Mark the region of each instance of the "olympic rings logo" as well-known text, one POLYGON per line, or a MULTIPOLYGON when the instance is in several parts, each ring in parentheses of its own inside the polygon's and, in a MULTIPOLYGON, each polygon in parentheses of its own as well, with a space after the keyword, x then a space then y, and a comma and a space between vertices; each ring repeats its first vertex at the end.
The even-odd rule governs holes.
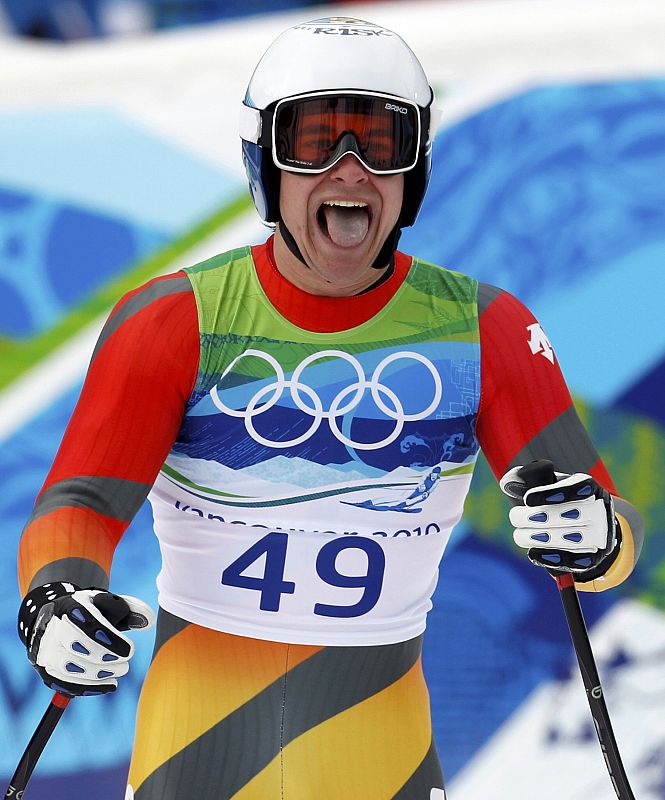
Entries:
POLYGON ((218 409, 229 416, 243 419, 247 432, 254 441, 271 448, 289 448, 307 441, 319 428, 323 420, 327 420, 330 429, 336 439, 345 445, 358 450, 372 450, 387 446, 399 436, 406 422, 424 419, 436 409, 442 397, 442 379, 430 360, 416 352, 403 351, 386 356, 376 367, 368 381, 360 363, 355 357, 342 351, 326 350, 311 354, 301 361, 294 371, 290 380, 286 378, 283 368, 272 355, 255 349, 248 349, 233 360, 220 376, 220 383, 241 359, 252 356, 261 359, 270 365, 275 373, 275 380, 257 391, 250 400, 245 410, 236 410, 228 406, 221 400, 216 386, 210 390, 211 399, 218 409), (423 364, 434 380, 434 392, 431 402, 421 411, 411 414, 406 413, 398 395, 381 381, 382 374, 388 365, 399 360, 410 360, 423 364), (297 408, 312 419, 311 425, 304 433, 287 441, 275 441, 265 437, 257 431, 254 425, 254 418, 266 412, 280 400, 285 389, 289 390, 293 402, 297 408), (382 440, 373 443, 357 442, 345 435, 339 427, 338 418, 352 411, 359 405, 367 390, 379 410, 396 423, 392 432, 382 440), (301 380, 302 372, 315 361, 337 357, 350 364, 355 372, 356 380, 349 386, 339 391, 326 411, 317 392, 301 380))

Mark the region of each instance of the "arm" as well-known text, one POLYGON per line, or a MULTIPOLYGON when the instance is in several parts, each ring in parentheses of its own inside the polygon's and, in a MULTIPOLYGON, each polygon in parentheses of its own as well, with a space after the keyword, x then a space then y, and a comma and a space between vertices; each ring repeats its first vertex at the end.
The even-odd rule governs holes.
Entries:
POLYGON ((134 647, 121 630, 150 627, 154 618, 151 608, 136 598, 107 593, 113 549, 143 502, 175 438, 196 377, 199 348, 197 311, 188 279, 181 273, 156 279, 124 297, 114 309, 99 338, 81 394, 52 467, 19 544, 19 580, 23 601, 19 611, 18 630, 31 662, 46 685, 67 696, 114 692, 118 678, 127 673, 134 647))
POLYGON ((79 399, 50 472, 36 502, 19 546, 19 581, 22 596, 30 589, 52 581, 64 581, 83 587, 107 588, 114 548, 144 500, 178 432, 185 404, 192 390, 198 365, 199 342, 196 306, 188 279, 181 272, 154 280, 124 297, 113 310, 100 336, 79 399))
POLYGON ((583 591, 601 591, 617 585, 627 578, 635 564, 641 548, 643 535, 641 518, 633 506, 619 496, 610 476, 581 422, 577 414, 554 353, 537 321, 526 307, 510 294, 487 284, 479 286, 479 306, 481 353, 481 398, 477 427, 478 439, 495 476, 499 479, 508 469, 539 459, 549 459, 560 473, 587 473, 613 495, 616 516, 621 530, 621 546, 616 558, 601 578, 584 581, 578 577, 577 588, 583 591))

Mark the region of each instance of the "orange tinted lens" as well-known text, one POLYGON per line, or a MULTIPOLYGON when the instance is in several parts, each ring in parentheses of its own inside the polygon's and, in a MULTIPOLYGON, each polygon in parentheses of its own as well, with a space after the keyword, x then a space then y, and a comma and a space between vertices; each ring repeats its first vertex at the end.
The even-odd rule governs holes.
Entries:
POLYGON ((279 164, 304 168, 320 169, 333 157, 343 136, 350 133, 354 135, 360 155, 371 169, 391 170, 408 168, 414 164, 417 151, 417 113, 414 108, 382 98, 345 96, 312 98, 285 103, 278 110, 275 120, 275 153, 279 164))

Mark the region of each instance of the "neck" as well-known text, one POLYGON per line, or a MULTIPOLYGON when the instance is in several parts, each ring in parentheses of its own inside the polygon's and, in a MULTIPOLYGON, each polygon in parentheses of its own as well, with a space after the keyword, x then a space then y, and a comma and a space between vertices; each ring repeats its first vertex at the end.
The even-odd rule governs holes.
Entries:
POLYGON ((325 269, 319 269, 311 267, 295 255, 288 246, 282 233, 280 222, 275 233, 275 264, 282 275, 291 283, 309 294, 322 295, 326 297, 350 297, 366 290, 376 281, 377 275, 375 270, 368 266, 364 269, 358 270, 356 274, 348 275, 334 274, 325 269))
POLYGON ((412 264, 412 258, 400 252, 395 252, 394 267, 391 277, 372 289, 351 297, 331 297, 309 294, 288 281, 276 267, 274 255, 275 236, 268 238, 265 244, 252 246, 252 253, 257 275, 269 301, 278 312, 293 324, 305 330, 327 333, 345 330, 364 324, 385 308, 403 284, 412 264))
POLYGON ((395 252, 402 233, 398 223, 391 231, 372 264, 347 280, 345 276, 312 268, 305 260, 295 239, 284 222, 280 221, 277 226, 275 234, 274 254, 277 268, 284 277, 296 286, 311 294, 326 296, 350 296, 364 293, 371 290, 388 279, 394 270, 395 252))

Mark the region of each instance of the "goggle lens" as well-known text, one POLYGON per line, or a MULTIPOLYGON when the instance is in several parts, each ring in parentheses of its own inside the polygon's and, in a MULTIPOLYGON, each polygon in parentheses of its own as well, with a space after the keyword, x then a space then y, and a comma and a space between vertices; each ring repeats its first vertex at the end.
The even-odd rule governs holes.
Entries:
POLYGON ((413 168, 417 160, 420 135, 420 118, 417 106, 397 98, 351 95, 313 96, 282 101, 276 107, 274 116, 273 157, 277 166, 287 170, 322 171, 331 166, 346 152, 355 152, 370 170, 376 172, 400 172, 413 168))

